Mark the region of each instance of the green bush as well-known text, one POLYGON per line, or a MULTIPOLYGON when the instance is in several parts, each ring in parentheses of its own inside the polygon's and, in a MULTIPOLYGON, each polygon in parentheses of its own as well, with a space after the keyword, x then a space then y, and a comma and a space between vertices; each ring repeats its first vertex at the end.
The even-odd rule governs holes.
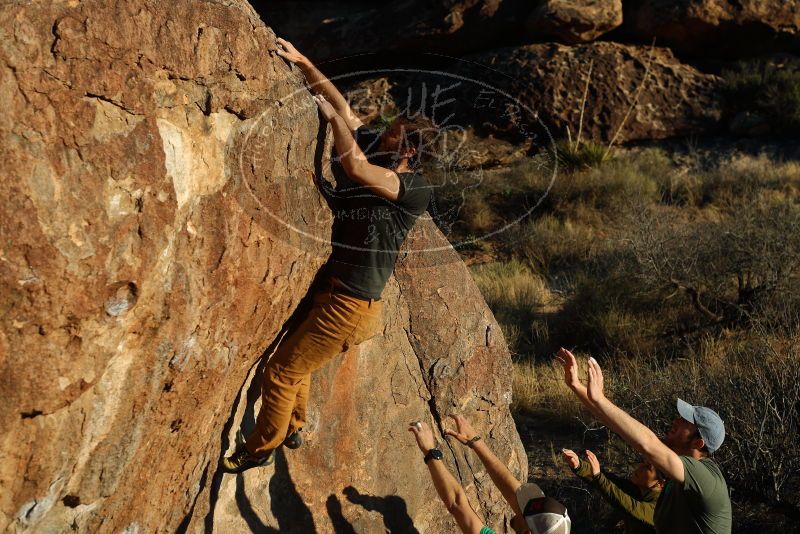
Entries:
POLYGON ((748 111, 760 113, 769 119, 775 130, 786 132, 797 132, 800 128, 800 69, 795 65, 780 65, 773 62, 752 61, 741 63, 734 69, 723 72, 723 90, 727 104, 733 112, 748 111))
POLYGON ((556 143, 556 157, 559 167, 559 171, 569 173, 598 167, 613 158, 605 145, 589 142, 574 143, 567 140, 563 140, 556 143))

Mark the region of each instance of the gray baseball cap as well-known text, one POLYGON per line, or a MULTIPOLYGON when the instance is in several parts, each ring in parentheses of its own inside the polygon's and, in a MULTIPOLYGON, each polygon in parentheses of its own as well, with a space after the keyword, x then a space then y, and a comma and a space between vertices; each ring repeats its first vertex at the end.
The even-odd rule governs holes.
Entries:
POLYGON ((694 424, 698 427, 699 434, 704 441, 709 452, 713 454, 722 444, 725 437, 725 432, 724 423, 719 415, 712 409, 705 407, 692 405, 680 399, 677 399, 677 411, 682 418, 694 424))

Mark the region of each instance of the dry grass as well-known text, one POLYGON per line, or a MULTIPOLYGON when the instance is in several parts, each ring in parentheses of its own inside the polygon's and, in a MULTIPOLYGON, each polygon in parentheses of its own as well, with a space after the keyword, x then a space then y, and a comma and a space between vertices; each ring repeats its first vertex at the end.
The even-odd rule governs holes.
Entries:
POLYGON ((518 261, 513 261, 506 263, 500 262, 475 266, 472 269, 472 274, 499 323, 513 352, 517 354, 525 352, 548 337, 547 324, 541 317, 554 304, 554 297, 541 277, 532 272, 526 265, 518 261))
POLYGON ((581 416, 581 410, 573 395, 564 383, 562 371, 550 362, 537 362, 525 360, 514 363, 513 390, 512 410, 533 414, 564 418, 576 418, 581 416))
POLYGON ((735 209, 743 204, 762 205, 800 197, 800 163, 794 161, 784 162, 775 160, 763 154, 756 157, 741 155, 732 158, 724 162, 717 168, 708 173, 700 180, 696 194, 704 204, 712 204, 724 209, 735 209))
POLYGON ((551 215, 545 215, 531 222, 524 223, 510 232, 509 237, 512 243, 517 240, 518 245, 514 247, 517 255, 536 267, 539 272, 547 272, 556 264, 564 265, 577 261, 584 261, 590 258, 594 252, 606 237, 602 232, 598 232, 593 225, 569 219, 561 220, 551 215))
MULTIPOLYGON (((800 327, 800 163, 744 154, 720 162, 714 167, 686 164, 678 166, 663 151, 646 149, 622 153, 598 166, 559 177, 535 216, 493 244, 505 260, 473 268, 474 276, 514 350, 513 410, 552 422, 574 441, 586 440, 586 429, 597 426, 564 385, 560 370, 552 365, 550 356, 561 344, 600 359, 607 370, 608 391, 616 401, 655 430, 662 430, 674 414, 675 397, 716 407, 728 423, 728 441, 718 455, 736 497, 782 506, 788 502, 800 514, 800 454, 795 444, 800 438, 800 354, 797 345, 800 327)), ((521 163, 503 174, 497 173, 481 196, 476 225, 499 220, 547 189, 549 176, 521 163)), ((619 442, 608 435, 598 444, 598 432, 591 432, 605 459, 622 463, 635 460, 619 442)), ((570 506, 595 506, 577 493, 570 506)))

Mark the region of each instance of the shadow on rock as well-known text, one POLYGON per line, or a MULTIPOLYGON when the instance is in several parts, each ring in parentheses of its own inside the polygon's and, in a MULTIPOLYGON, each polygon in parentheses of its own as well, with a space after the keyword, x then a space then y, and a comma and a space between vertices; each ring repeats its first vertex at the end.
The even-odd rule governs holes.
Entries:
POLYGON ((356 534, 356 531, 343 515, 341 503, 335 494, 331 494, 326 501, 326 508, 335 534, 356 534))
POLYGON ((311 512, 296 489, 289 473, 287 461, 281 449, 277 449, 276 453, 274 473, 270 479, 268 489, 271 512, 278 525, 277 529, 265 524, 262 518, 264 511, 259 512, 253 505, 245 490, 243 476, 237 474, 235 499, 241 518, 246 522, 250 532, 267 533, 302 533, 317 532, 311 512))
POLYGON ((401 497, 394 495, 390 495, 382 497, 359 493, 357 489, 351 486, 347 486, 343 491, 349 502, 362 506, 366 510, 380 513, 383 517, 383 522, 387 532, 400 534, 413 533, 419 534, 418 530, 414 527, 412 519, 408 514, 406 503, 401 497))

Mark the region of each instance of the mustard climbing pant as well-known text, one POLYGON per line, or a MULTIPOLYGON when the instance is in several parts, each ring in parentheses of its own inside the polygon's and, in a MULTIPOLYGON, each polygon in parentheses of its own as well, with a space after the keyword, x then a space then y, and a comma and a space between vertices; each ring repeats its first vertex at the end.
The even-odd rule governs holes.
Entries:
POLYGON ((348 348, 374 336, 382 329, 381 301, 363 300, 342 292, 334 279, 329 279, 322 288, 314 294, 312 307, 305 319, 288 333, 266 365, 263 372, 261 392, 262 404, 256 420, 256 428, 246 439, 245 446, 250 453, 261 456, 278 447, 290 432, 301 429, 305 425, 311 373, 348 348))

